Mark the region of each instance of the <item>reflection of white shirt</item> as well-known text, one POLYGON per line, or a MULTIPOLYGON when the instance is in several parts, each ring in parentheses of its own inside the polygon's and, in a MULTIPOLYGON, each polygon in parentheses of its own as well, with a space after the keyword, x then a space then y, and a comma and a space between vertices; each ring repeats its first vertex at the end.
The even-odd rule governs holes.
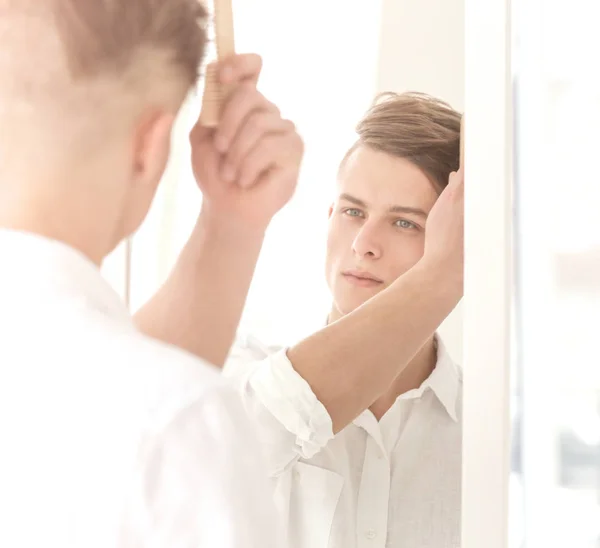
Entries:
POLYGON ((422 386, 399 397, 379 423, 369 409, 334 437, 330 417, 309 386, 295 371, 287 358, 285 350, 265 347, 254 338, 242 338, 232 351, 225 373, 241 382, 243 398, 247 410, 261 429, 262 441, 269 457, 271 474, 274 478, 276 502, 283 513, 289 539, 293 548, 460 548, 462 374, 439 340, 438 361, 435 370, 422 386))
POLYGON ((119 298, 103 280, 97 268, 77 252, 61 244, 28 234, 0 230, 0 487, 0 546, 15 548, 49 547, 54 548, 274 548, 282 545, 276 540, 275 513, 263 464, 259 460, 250 425, 234 391, 225 386, 216 370, 180 351, 147 338, 137 330, 119 298))

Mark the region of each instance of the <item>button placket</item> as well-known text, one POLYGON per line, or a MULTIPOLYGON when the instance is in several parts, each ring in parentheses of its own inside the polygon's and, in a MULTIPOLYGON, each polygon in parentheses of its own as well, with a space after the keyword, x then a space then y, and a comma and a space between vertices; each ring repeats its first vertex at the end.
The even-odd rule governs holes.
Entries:
POLYGON ((358 548, 385 548, 387 533, 387 525, 389 508, 390 484, 390 469, 389 462, 384 453, 384 448, 372 436, 368 436, 358 499, 357 532, 358 548))

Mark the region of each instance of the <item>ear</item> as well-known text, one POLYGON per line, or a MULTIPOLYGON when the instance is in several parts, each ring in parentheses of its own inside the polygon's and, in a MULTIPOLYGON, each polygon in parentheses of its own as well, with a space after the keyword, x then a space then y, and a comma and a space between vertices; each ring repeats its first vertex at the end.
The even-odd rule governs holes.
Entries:
POLYGON ((133 183, 138 187, 142 186, 152 190, 157 187, 164 173, 169 158, 171 143, 171 135, 175 117, 172 113, 161 110, 150 111, 140 119, 135 129, 135 134, 133 162, 133 183))
POLYGON ((334 208, 333 204, 331 205, 330 206, 328 212, 328 218, 330 219, 333 213, 333 206, 334 208))

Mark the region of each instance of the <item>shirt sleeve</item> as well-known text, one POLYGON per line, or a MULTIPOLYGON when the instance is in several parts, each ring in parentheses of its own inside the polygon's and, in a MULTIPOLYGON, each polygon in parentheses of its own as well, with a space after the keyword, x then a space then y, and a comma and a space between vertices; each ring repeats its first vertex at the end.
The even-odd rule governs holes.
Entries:
POLYGON ((273 499, 273 487, 250 423, 241 405, 238 395, 229 387, 217 391, 188 406, 168 425, 145 455, 142 465, 142 473, 132 520, 127 526, 139 542, 123 542, 124 546, 139 546, 155 548, 277 548, 283 547, 281 530, 273 499))
POLYGON ((231 352, 223 373, 232 380, 241 394, 244 407, 258 430, 262 445, 265 450, 271 476, 276 476, 283 472, 289 465, 299 458, 309 459, 322 450, 333 437, 333 428, 331 419, 326 409, 316 396, 308 383, 295 370, 287 355, 287 349, 278 349, 264 346, 251 337, 239 337, 231 352))

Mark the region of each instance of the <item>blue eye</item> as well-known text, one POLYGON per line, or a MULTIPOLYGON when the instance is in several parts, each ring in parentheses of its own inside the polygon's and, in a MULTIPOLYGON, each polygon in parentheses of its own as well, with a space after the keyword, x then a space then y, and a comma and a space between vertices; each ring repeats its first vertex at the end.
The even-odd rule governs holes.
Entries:
POLYGON ((417 228, 417 226, 413 223, 409 221, 403 219, 399 219, 393 224, 398 227, 404 229, 408 229, 412 230, 417 228))
POLYGON ((345 209, 344 212, 345 214, 351 217, 361 217, 362 215, 362 211, 358 209, 354 208, 347 208, 349 209, 345 209))

